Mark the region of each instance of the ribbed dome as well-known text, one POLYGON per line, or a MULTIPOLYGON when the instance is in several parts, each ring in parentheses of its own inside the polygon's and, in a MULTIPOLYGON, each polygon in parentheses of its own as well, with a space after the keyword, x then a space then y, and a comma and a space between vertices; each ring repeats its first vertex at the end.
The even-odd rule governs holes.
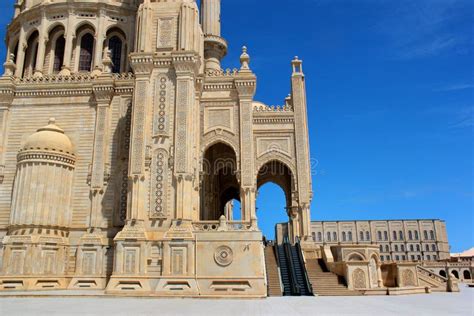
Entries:
POLYGON ((63 130, 55 124, 55 118, 50 118, 48 125, 41 128, 37 130, 37 132, 28 137, 21 151, 30 150, 41 150, 61 152, 69 154, 74 155, 74 150, 73 145, 70 139, 65 135, 63 130))

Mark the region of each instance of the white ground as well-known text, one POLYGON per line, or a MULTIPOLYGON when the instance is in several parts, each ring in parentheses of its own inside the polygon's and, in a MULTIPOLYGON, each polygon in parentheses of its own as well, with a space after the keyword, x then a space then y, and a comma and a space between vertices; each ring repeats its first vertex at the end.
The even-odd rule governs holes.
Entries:
POLYGON ((331 297, 294 297, 272 298, 257 300, 222 300, 200 299, 170 299, 148 298, 78 297, 7 297, 5 292, 0 295, 0 315, 134 315, 203 315, 207 316, 254 315, 348 315, 396 315, 400 316, 411 315, 460 315, 467 316, 474 315, 474 288, 461 287, 461 293, 439 293, 404 296, 331 297))

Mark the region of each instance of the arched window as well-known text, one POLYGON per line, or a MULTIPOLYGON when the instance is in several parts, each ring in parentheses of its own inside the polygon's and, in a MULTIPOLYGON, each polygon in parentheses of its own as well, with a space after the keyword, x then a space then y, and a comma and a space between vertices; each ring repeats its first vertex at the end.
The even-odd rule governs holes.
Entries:
POLYGON ((427 243, 425 246, 425 250, 427 251, 431 250, 429 248, 429 246, 427 243))
POLYGON ((402 255, 402 260, 406 261, 404 260, 406 260, 406 256, 404 255, 402 255))
POLYGON ((420 246, 418 243, 416 246, 417 251, 420 251, 420 246))
POLYGON ((115 73, 119 73, 121 72, 122 56, 123 44, 121 39, 117 36, 114 36, 109 39, 108 47, 111 54, 111 59, 113 64, 112 68, 112 72, 115 73))
POLYGON ((369 241, 370 239, 370 233, 368 230, 366 233, 366 240, 369 241))
POLYGON ((316 241, 316 233, 314 232, 312 232, 312 237, 313 241, 316 241))
POLYGON ((342 232, 342 237, 343 241, 346 241, 346 232, 342 232))
POLYGON ((378 240, 382 240, 382 235, 381 231, 378 231, 377 234, 378 240))
POLYGON ((394 248, 397 253, 399 250, 398 245, 395 245, 394 248))
POLYGON ((336 241, 338 240, 336 232, 333 232, 333 240, 336 241))
POLYGON ((329 232, 327 232, 327 241, 331 241, 331 233, 329 232))
POLYGON ((410 245, 410 251, 414 252, 412 251, 414 251, 414 246, 412 245, 410 245))
POLYGON ((405 248, 403 244, 401 246, 401 251, 405 251, 405 248))
POLYGON ((322 240, 322 233, 320 232, 318 232, 318 242, 321 242, 322 240))
POLYGON ((411 230, 408 232, 409 238, 409 240, 413 240, 413 234, 411 230))
POLYGON ((440 270, 439 273, 440 276, 445 277, 446 277, 446 272, 444 270, 440 270))
POLYGON ((434 243, 432 246, 432 250, 433 252, 437 251, 436 245, 434 243))
POLYGON ((385 248, 385 252, 390 252, 390 250, 388 245, 386 245, 385 248))
POLYGON ((348 233, 348 240, 351 241, 352 241, 353 237, 352 239, 352 233, 350 230, 348 233))
POLYGON ((397 240, 397 235, 396 231, 393 231, 393 240, 397 240))
POLYGON ((397 254, 396 259, 397 262, 398 260, 399 262, 400 258, 397 254))
POLYGON ((64 36, 60 35, 57 39, 55 44, 54 53, 53 69, 53 73, 56 73, 60 71, 62 67, 64 60, 65 40, 64 36))
POLYGON ((427 240, 428 240, 428 231, 426 230, 424 230, 424 239, 427 240))
POLYGON ((418 231, 415 231, 415 240, 418 240, 419 239, 419 235, 418 231))
POLYGON ((459 274, 456 270, 452 270, 452 272, 451 272, 453 276, 457 279, 459 279, 459 274))
POLYGON ((364 238, 364 234, 361 230, 360 235, 360 240, 362 240, 363 242, 364 238))
POLYGON ((433 230, 430 231, 430 236, 431 240, 435 240, 435 235, 433 230))
POLYGON ((381 245, 378 247, 380 248, 380 252, 383 252, 383 246, 381 245))
POLYGON ((388 232, 386 231, 384 231, 384 240, 386 240, 387 242, 388 238, 388 232))
POLYGON ((463 275, 463 276, 465 280, 470 280, 471 278, 471 274, 468 270, 464 270, 463 275))
POLYGON ((399 231, 399 239, 402 240, 403 240, 403 232, 401 231, 399 231))
POLYGON ((80 46, 79 67, 79 71, 83 71, 87 72, 91 71, 92 67, 93 56, 94 44, 94 38, 91 33, 86 33, 86 34, 82 36, 80 46))
POLYGON ((419 255, 417 255, 417 260, 421 260, 421 256, 419 255))

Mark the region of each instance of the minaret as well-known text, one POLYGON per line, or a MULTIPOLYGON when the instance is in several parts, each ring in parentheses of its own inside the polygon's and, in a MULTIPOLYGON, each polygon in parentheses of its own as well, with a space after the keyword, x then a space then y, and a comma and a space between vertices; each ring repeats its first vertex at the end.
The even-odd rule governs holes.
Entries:
POLYGON ((221 0, 201 0, 201 22, 205 38, 204 42, 205 48, 205 70, 220 70, 221 68, 220 62, 227 53, 227 43, 221 36, 221 23, 220 19, 221 9, 221 0))

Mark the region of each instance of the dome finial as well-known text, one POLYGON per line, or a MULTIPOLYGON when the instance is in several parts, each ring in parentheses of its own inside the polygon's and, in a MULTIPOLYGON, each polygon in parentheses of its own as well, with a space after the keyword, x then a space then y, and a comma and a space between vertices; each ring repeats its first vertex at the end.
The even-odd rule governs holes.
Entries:
POLYGON ((246 46, 243 46, 242 49, 242 53, 240 57, 241 67, 240 71, 241 70, 250 70, 249 64, 250 60, 250 57, 248 53, 247 52, 248 50, 246 46))
POLYGON ((50 118, 49 119, 48 123, 49 125, 56 124, 56 119, 54 117, 52 117, 50 118))

